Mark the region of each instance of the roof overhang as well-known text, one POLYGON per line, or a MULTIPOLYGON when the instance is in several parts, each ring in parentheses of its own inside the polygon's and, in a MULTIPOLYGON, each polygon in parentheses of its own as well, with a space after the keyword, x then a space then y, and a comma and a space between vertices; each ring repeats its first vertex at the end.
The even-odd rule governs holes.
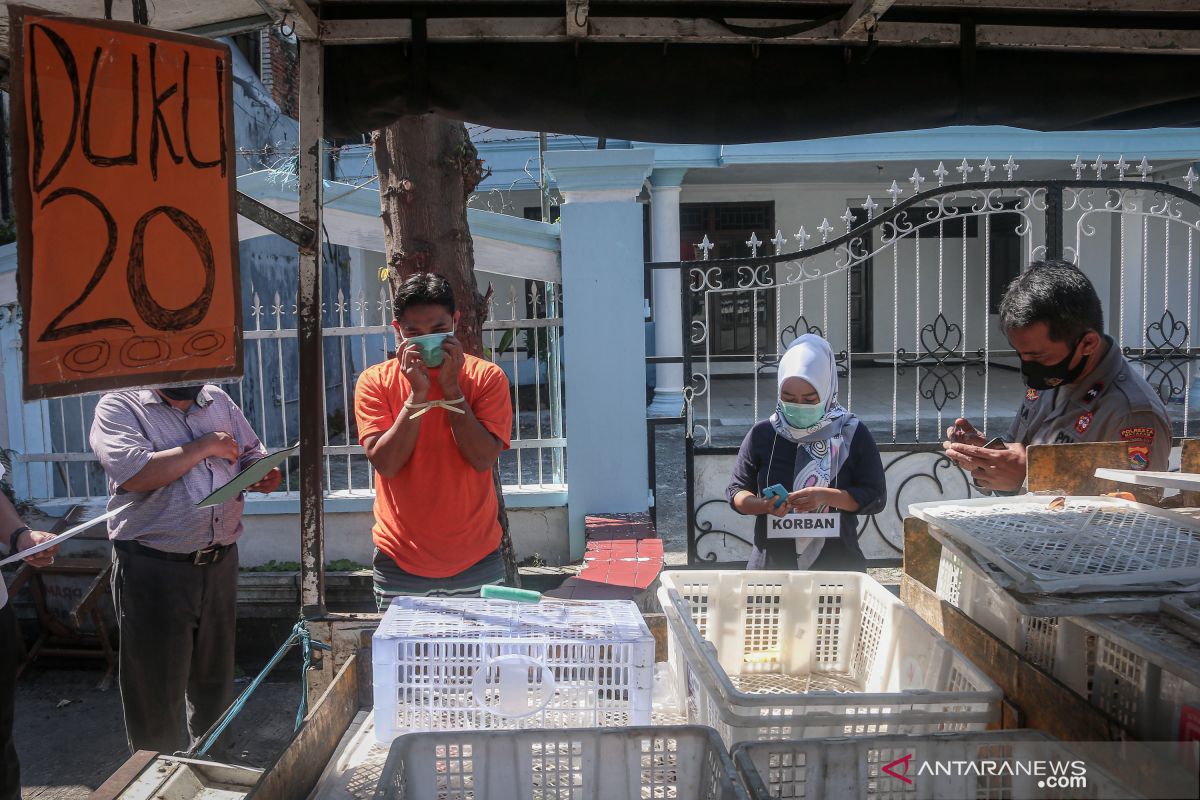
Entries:
MULTIPOLYGON (((963 124, 1002 124, 1044 130, 1165 127, 1200 124, 1200 90, 1185 78, 1200 51, 1200 5, 1193 0, 712 0, 448 0, 413 2, 382 0, 158 0, 151 4, 151 26, 210 35, 248 29, 273 21, 303 38, 326 44, 326 80, 338 90, 327 92, 326 127, 331 136, 379 128, 404 115, 430 112, 500 127, 555 131, 653 141, 725 143, 806 138, 963 124)), ((43 0, 48 11, 97 17, 100 0, 43 0)), ((6 31, 0 30, 0 47, 7 48, 6 31)))

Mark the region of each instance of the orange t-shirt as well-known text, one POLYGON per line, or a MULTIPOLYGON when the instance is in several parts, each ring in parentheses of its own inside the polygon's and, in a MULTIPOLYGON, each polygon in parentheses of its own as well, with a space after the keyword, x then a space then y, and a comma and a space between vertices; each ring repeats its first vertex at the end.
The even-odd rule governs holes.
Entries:
MULTIPOLYGON (((389 478, 376 472, 373 538, 375 545, 407 573, 429 578, 451 577, 465 570, 498 548, 501 535, 492 472, 477 472, 461 454, 452 434, 448 410, 434 406, 420 418, 420 428, 413 454, 397 475, 389 478)), ((360 441, 390 429, 412 391, 396 357, 363 371, 355 390, 355 411, 360 441)), ((493 363, 467 355, 458 381, 464 396, 479 422, 508 449, 513 418, 509 384, 505 372, 493 363)), ((430 401, 444 397, 437 381, 438 369, 430 369, 430 401)))

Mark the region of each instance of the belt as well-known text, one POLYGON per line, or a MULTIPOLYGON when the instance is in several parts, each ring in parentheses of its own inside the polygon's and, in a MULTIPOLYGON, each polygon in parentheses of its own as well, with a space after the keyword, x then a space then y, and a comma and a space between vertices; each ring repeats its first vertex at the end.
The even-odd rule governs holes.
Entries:
POLYGON ((128 553, 133 553, 157 559, 175 562, 189 562, 197 566, 205 566, 218 563, 235 545, 226 545, 214 546, 188 553, 178 553, 163 551, 144 545, 132 540, 116 540, 113 544, 116 549, 128 553))

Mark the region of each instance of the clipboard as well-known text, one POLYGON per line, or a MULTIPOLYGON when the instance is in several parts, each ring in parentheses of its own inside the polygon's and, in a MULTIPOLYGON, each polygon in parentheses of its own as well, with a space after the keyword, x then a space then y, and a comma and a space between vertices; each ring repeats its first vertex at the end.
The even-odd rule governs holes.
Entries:
POLYGON ((23 560, 28 557, 60 545, 67 540, 100 522, 108 520, 126 510, 133 503, 128 503, 123 506, 91 519, 57 535, 53 538, 18 553, 14 553, 0 562, 0 566, 6 565, 10 563, 23 560))
POLYGON ((271 453, 249 465, 228 482, 214 491, 208 496, 196 504, 196 508, 206 508, 223 504, 232 500, 251 486, 264 478, 269 472, 283 463, 287 458, 298 453, 300 445, 298 443, 291 447, 271 453))

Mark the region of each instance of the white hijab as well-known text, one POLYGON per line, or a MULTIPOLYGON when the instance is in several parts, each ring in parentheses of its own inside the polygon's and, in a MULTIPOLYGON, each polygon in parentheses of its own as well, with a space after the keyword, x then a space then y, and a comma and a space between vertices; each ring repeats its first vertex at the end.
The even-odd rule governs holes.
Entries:
MULTIPOLYGON (((810 487, 827 487, 834 483, 838 473, 848 458, 850 445, 858 424, 858 419, 841 407, 837 400, 838 384, 835 356, 828 342, 815 334, 805 334, 794 340, 781 358, 778 369, 778 388, 781 393, 784 382, 791 378, 800 378, 812 385, 824 407, 824 414, 812 427, 801 429, 790 426, 778 405, 770 420, 778 436, 797 445, 792 491, 810 487), (799 457, 801 449, 809 456, 808 460, 799 457)), ((806 569, 815 561, 824 539, 800 538, 796 540, 798 569, 806 569)), ((829 511, 825 506, 817 511, 829 511)))

